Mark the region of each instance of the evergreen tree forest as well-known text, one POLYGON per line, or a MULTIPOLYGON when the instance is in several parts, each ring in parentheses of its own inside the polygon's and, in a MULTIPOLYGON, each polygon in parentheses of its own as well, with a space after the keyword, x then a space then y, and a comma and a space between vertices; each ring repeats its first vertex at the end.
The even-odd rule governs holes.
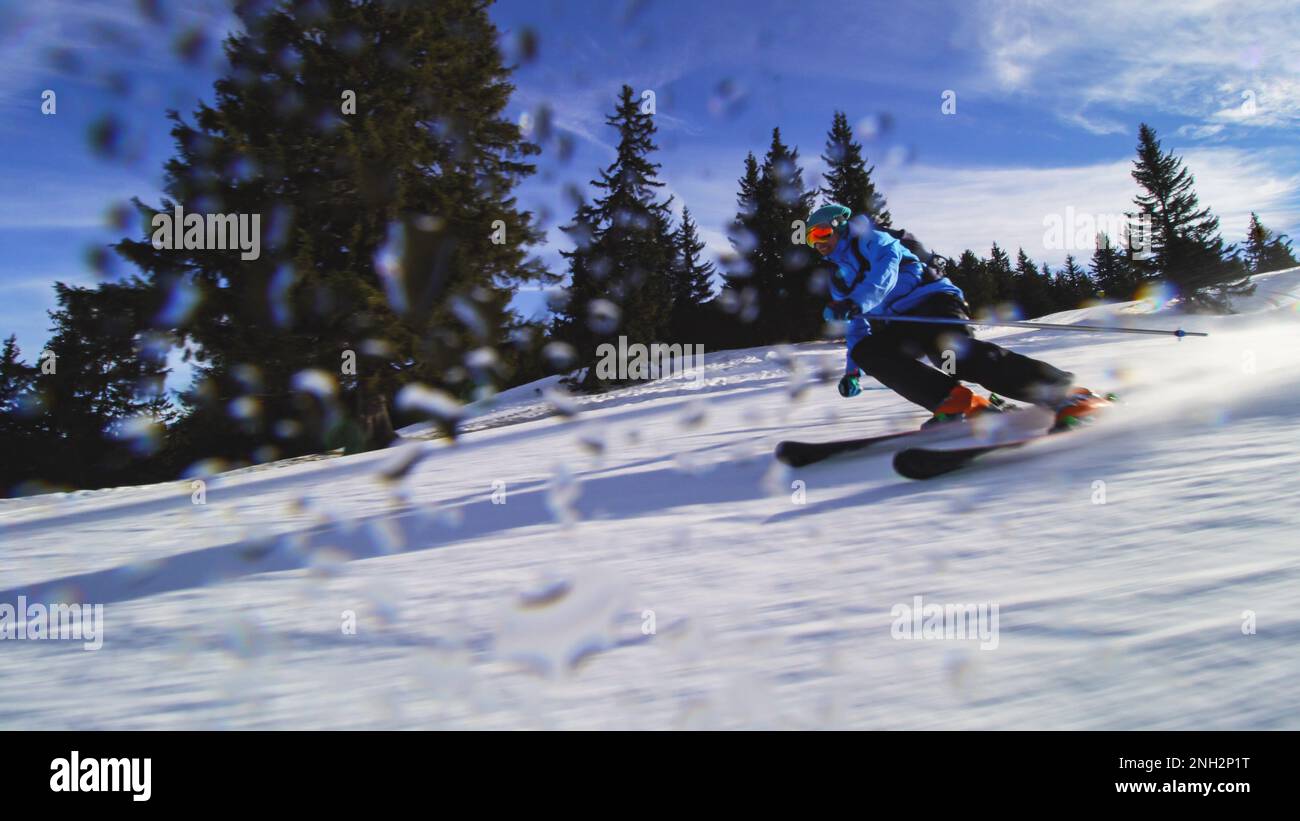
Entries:
MULTIPOLYGON (((551 271, 535 255, 545 239, 537 217, 519 204, 515 188, 534 174, 541 149, 505 113, 515 88, 484 1, 440 0, 435 3, 329 0, 320 4, 237 5, 244 29, 225 41, 228 69, 215 85, 212 101, 170 115, 174 145, 161 201, 134 200, 132 231, 112 248, 132 273, 88 288, 58 283, 45 349, 23 352, 11 335, 0 350, 0 492, 9 495, 167 480, 303 454, 364 451, 388 446, 402 424, 431 419, 454 437, 458 406, 554 372, 565 373, 569 390, 605 390, 590 367, 600 346, 618 338, 723 349, 823 339, 829 271, 800 237, 806 215, 819 204, 838 201, 884 228, 899 227, 845 111, 833 111, 823 143, 811 148, 826 170, 817 180, 807 173, 805 155, 774 122, 766 142, 735 158, 735 209, 723 225, 702 224, 690 204, 667 196, 656 119, 631 85, 611 86, 605 128, 615 155, 592 174, 563 222, 563 270, 551 271), (180 215, 255 214, 262 220, 260 255, 158 243, 158 221, 180 215), (525 321, 510 306, 522 286, 562 292, 545 320, 525 321), (168 372, 177 360, 188 362, 194 378, 180 390, 167 390, 168 372), (730 247, 711 252, 704 238, 716 227, 730 247)), ((1250 292, 1249 276, 1298 264, 1290 242, 1253 215, 1242 248, 1224 243, 1218 219, 1198 201, 1193 175, 1147 124, 1140 125, 1132 174, 1142 191, 1131 206, 1152 227, 1150 254, 1135 254, 1117 237, 1101 236, 1089 259, 1070 256, 1055 270, 1022 248, 944 249, 939 263, 963 290, 974 314, 1035 317, 1101 300, 1128 300, 1158 281, 1196 310, 1231 310, 1231 297, 1250 292)))

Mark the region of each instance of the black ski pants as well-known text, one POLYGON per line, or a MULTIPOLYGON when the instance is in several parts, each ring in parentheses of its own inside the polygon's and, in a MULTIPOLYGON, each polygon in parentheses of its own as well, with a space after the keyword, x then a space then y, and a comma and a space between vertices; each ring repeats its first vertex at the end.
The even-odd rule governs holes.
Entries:
MULTIPOLYGON (((1051 406, 1063 398, 1073 381, 1073 375, 1046 363, 975 338, 968 326, 871 320, 871 334, 856 343, 850 356, 862 371, 910 401, 931 411, 935 410, 961 381, 972 382, 1000 395, 1025 402, 1051 406), (936 365, 932 367, 918 360, 924 354, 936 365)), ((957 295, 942 293, 923 301, 909 311, 908 315, 969 320, 969 309, 957 295)))

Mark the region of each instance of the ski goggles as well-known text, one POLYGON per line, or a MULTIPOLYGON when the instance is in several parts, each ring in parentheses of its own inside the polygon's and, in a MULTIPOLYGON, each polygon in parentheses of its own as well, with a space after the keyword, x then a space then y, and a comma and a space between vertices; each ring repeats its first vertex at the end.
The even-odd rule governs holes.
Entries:
POLYGON ((835 229, 828 224, 820 224, 809 228, 806 239, 808 245, 812 246, 817 242, 831 238, 835 234, 835 229))

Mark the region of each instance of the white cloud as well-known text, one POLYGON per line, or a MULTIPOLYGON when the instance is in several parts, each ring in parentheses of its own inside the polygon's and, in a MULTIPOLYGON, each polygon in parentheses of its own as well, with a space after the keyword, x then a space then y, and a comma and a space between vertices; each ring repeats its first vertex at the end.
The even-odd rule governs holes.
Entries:
POLYGON ((52 172, 25 171, 21 174, 0 179, 0 189, 6 193, 0 196, 0 229, 55 228, 107 228, 106 217, 111 206, 127 203, 131 197, 138 196, 146 203, 158 203, 162 195, 155 182, 144 175, 109 168, 94 177, 71 177, 52 172))
POLYGON ((1252 127, 1283 127, 1300 125, 1300 80, 1289 77, 1270 78, 1266 77, 1257 77, 1243 85, 1230 82, 1224 84, 1221 90, 1233 104, 1224 107, 1212 114, 1209 119, 1221 126, 1225 124, 1252 127))
POLYGON ((1112 119, 1086 114, 1082 110, 1060 115, 1065 122, 1076 125, 1092 134, 1102 136, 1112 134, 1122 134, 1131 131, 1131 126, 1112 119))
MULTIPOLYGON (((1076 215, 1119 215, 1132 210, 1137 187, 1130 175, 1130 159, 1074 167, 962 169, 917 165, 881 181, 896 224, 906 227, 937 251, 953 256, 968 248, 986 256, 994 240, 1012 255, 1019 246, 1038 261, 1059 265, 1068 252, 1086 260, 1092 249, 1045 248, 1046 218, 1073 210, 1076 215)), ((1200 202, 1221 219, 1221 229, 1226 241, 1239 241, 1244 235, 1251 211, 1258 211, 1264 223, 1284 232, 1300 224, 1300 172, 1279 170, 1276 155, 1225 148, 1186 151, 1185 162, 1195 179, 1200 202)))
POLYGON ((1277 161, 1285 158, 1279 153, 1236 150, 1221 148, 1190 150, 1183 155, 1187 167, 1195 179, 1197 191, 1202 205, 1208 205, 1220 220, 1225 240, 1238 241, 1245 236, 1251 211, 1258 212, 1263 222, 1276 230, 1292 233, 1300 226, 1300 172, 1293 165, 1289 171, 1283 169, 1277 161))
POLYGON ((242 28, 239 20, 221 0, 186 0, 164 7, 169 22, 164 28, 146 18, 135 0, 101 0, 92 4, 80 0, 43 0, 5 9, 6 18, 0 25, 0 55, 6 70, 0 73, 0 107, 39 106, 39 97, 32 94, 34 89, 60 88, 62 81, 70 80, 103 88, 109 84, 104 67, 127 68, 138 76, 167 77, 177 69, 179 59, 172 51, 172 43, 180 32, 199 29, 210 37, 208 58, 223 61, 218 43, 230 31, 242 28), (51 56, 56 51, 66 51, 82 64, 82 70, 68 71, 52 63, 51 56))
POLYGON ((1038 100, 1058 117, 1097 133, 1110 133, 1108 124, 1089 111, 1092 107, 1156 110, 1214 122, 1257 127, 1293 127, 1300 123, 1300 83, 1293 78, 1296 68, 1295 45, 1300 39, 1300 17, 1292 0, 1255 0, 1245 3, 1223 0, 1091 0, 1081 3, 1062 3, 1057 0, 985 1, 973 7, 966 28, 986 60, 986 89, 998 93, 1019 93, 1038 100), (1243 115, 1241 94, 1251 90, 1258 104, 1253 114, 1243 115))

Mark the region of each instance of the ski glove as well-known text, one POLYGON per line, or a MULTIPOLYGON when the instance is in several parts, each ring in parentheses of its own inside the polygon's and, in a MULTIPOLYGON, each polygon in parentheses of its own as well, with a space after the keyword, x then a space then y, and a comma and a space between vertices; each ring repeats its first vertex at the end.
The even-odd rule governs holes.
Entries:
POLYGON ((860 371, 854 370, 845 374, 838 383, 838 390, 841 396, 845 398, 850 398, 858 395, 861 391, 859 381, 860 371))
POLYGON ((828 304, 823 312, 823 316, 826 321, 843 321, 861 313, 860 307, 855 303, 847 299, 834 301, 828 304))

